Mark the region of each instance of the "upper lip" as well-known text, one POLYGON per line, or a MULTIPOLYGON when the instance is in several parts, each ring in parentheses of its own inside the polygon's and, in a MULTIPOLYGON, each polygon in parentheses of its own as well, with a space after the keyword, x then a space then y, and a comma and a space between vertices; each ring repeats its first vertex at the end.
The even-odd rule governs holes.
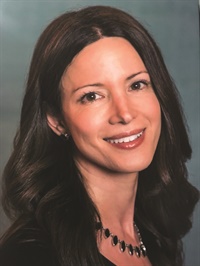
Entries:
POLYGON ((127 132, 125 132, 114 135, 110 137, 104 138, 104 140, 111 140, 123 138, 138 134, 144 131, 145 129, 146 128, 142 128, 134 130, 127 132))

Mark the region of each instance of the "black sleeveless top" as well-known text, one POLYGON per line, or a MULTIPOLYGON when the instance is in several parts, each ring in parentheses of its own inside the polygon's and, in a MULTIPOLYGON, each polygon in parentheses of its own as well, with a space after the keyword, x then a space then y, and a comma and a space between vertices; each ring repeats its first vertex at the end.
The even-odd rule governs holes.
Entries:
MULTIPOLYGON (((0 265, 3 266, 60 266, 54 255, 53 251, 48 244, 47 241, 42 238, 40 233, 37 228, 30 228, 30 230, 22 229, 15 233, 5 244, 0 247, 0 265), (38 238, 40 240, 34 240, 38 238)), ((116 266, 114 264, 102 255, 100 255, 105 266, 116 266)), ((97 264, 93 266, 98 266, 97 264)))

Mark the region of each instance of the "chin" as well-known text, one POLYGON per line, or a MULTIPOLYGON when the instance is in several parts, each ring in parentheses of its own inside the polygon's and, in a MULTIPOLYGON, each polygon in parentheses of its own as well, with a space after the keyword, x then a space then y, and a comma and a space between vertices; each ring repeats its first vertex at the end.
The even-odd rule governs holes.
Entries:
POLYGON ((143 161, 145 160, 143 160, 138 162, 134 162, 134 165, 133 163, 129 164, 125 164, 123 167, 123 170, 126 172, 130 172, 128 173, 135 172, 133 173, 138 172, 145 170, 151 163, 153 158, 152 158, 148 160, 143 161))

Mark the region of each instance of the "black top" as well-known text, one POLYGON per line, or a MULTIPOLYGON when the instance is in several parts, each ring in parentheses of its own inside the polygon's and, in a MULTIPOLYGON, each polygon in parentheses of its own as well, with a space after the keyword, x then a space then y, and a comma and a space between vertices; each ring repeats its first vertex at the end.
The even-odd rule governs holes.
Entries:
MULTIPOLYGON (((29 227, 29 229, 24 230, 22 229, 15 233, 4 245, 0 247, 0 265, 3 266, 59 266, 58 261, 54 255, 54 252, 49 244, 38 229, 29 227)), ((102 255, 102 260, 105 266, 115 266, 114 264, 102 255)))

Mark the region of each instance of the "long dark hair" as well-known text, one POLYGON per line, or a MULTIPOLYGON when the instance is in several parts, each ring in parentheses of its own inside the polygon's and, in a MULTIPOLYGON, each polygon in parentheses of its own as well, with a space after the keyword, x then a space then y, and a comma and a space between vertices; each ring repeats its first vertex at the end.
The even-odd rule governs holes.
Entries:
POLYGON ((46 115, 47 111, 62 121, 61 89, 60 82, 62 75, 73 59, 84 47, 104 37, 118 36, 124 38, 130 42, 140 55, 150 75, 154 90, 160 104, 162 113, 162 129, 157 149, 153 160, 149 167, 140 173, 136 204, 135 218, 139 226, 148 251, 149 258, 154 266, 182 266, 182 254, 181 239, 191 227, 191 216, 199 195, 197 190, 187 181, 186 161, 191 157, 191 149, 177 90, 171 79, 164 63, 158 47, 147 31, 140 23, 127 13, 110 7, 95 6, 76 11, 66 13, 55 19, 44 31, 38 41, 33 55, 22 108, 20 125, 14 141, 14 150, 7 164, 3 175, 4 187, 3 199, 5 212, 15 221, 4 237, 4 242, 19 228, 33 219, 49 238, 56 253, 61 265, 101 265, 96 239, 95 222, 101 218, 97 209, 87 193, 79 173, 73 161, 73 140, 66 141, 52 132, 48 125, 46 115))

